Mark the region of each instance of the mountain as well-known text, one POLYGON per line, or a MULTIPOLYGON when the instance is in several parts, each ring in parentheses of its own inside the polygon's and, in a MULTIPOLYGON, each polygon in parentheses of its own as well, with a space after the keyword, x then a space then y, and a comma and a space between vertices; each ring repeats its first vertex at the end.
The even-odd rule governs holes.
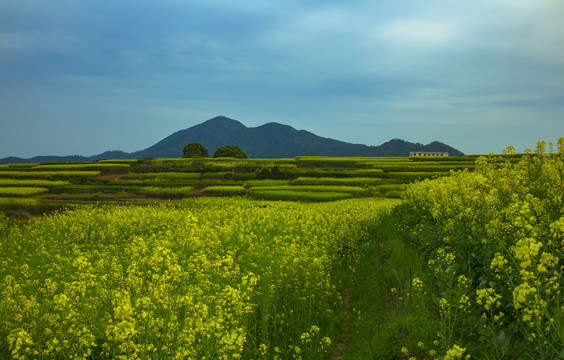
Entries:
POLYGON ((40 162, 64 162, 89 161, 104 159, 155 158, 174 158, 181 157, 184 146, 192 142, 198 142, 208 149, 211 156, 218 147, 228 145, 237 145, 251 158, 288 158, 307 155, 317 156, 409 156, 409 151, 430 151, 447 152, 453 156, 463 156, 461 152, 441 142, 433 142, 427 145, 413 143, 398 139, 394 139, 378 146, 371 146, 349 143, 319 136, 304 130, 297 130, 290 126, 272 122, 256 127, 247 127, 240 122, 224 116, 218 116, 202 123, 174 133, 146 149, 131 153, 127 153, 120 151, 108 151, 98 155, 90 157, 77 156, 55 157, 45 156, 26 159, 12 157, 0 159, 0 164, 11 163, 40 162))

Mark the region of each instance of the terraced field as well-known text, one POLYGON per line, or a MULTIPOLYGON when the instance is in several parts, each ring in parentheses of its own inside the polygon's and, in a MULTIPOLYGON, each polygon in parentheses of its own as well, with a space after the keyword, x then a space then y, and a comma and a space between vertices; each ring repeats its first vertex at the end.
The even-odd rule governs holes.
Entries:
POLYGON ((25 198, 43 201, 74 202, 124 201, 173 200, 197 196, 248 196, 259 199, 311 201, 326 201, 354 197, 398 197, 404 185, 416 180, 446 175, 452 170, 474 169, 474 157, 430 159, 397 157, 389 158, 363 157, 340 158, 336 157, 302 156, 290 159, 164 159, 106 160, 85 163, 29 164, 13 164, 0 166, 0 195, 4 204, 25 198))
POLYGON ((108 160, 80 163, 11 164, 0 166, 0 208, 4 211, 15 208, 22 210, 39 203, 112 202, 153 202, 157 200, 178 200, 191 197, 210 196, 245 196, 257 199, 307 201, 329 201, 359 197, 374 197, 397 198, 407 183, 414 181, 448 175, 450 171, 473 170, 476 157, 442 158, 392 157, 388 158, 368 157, 324 157, 303 156, 289 159, 235 159, 231 158, 108 160))

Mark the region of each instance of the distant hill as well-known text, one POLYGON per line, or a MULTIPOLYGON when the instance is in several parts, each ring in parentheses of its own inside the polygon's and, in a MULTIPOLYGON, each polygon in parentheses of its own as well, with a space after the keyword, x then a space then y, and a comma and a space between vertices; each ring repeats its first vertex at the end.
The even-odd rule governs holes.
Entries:
POLYGON ((79 156, 42 156, 26 159, 12 157, 0 159, 0 164, 11 163, 42 162, 67 162, 88 161, 105 159, 156 158, 174 158, 181 157, 184 146, 191 142, 198 142, 208 149, 211 157, 218 147, 232 144, 238 146, 251 158, 282 158, 308 155, 313 156, 409 156, 409 151, 428 151, 447 152, 452 156, 463 156, 463 153, 443 143, 436 141, 426 145, 394 139, 378 146, 371 146, 349 143, 319 136, 304 130, 297 130, 290 126, 272 122, 256 127, 247 127, 240 122, 224 116, 218 116, 202 123, 177 132, 167 137, 150 147, 133 153, 127 153, 120 151, 108 151, 98 155, 89 157, 79 156))

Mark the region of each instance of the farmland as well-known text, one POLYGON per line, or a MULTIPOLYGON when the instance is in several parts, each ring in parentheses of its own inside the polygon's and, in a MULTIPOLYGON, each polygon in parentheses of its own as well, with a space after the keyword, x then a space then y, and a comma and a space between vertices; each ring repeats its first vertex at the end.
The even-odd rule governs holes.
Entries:
POLYGON ((347 158, 301 157, 289 159, 147 159, 76 164, 9 165, 0 167, 0 204, 6 215, 0 223, 0 318, 0 358, 166 359, 467 359, 564 358, 564 299, 561 293, 564 252, 564 138, 555 152, 539 142, 537 151, 518 156, 509 148, 500 156, 431 159, 417 158, 347 158), (19 212, 69 203, 69 208, 21 220, 14 209, 19 212))
MULTIPOLYGON (((43 208, 50 208, 47 204, 103 202, 137 202, 172 201, 205 196, 241 196, 256 199, 308 201, 331 201, 339 199, 365 197, 398 198, 405 185, 413 181, 447 175, 452 171, 474 168, 475 157, 431 159, 415 158, 379 158, 361 157, 339 158, 303 156, 289 159, 234 159, 230 158, 109 160, 83 163, 43 164, 12 164, 0 166, 0 196, 7 205, 8 199, 25 198, 33 199, 43 204, 43 208), (37 191, 17 189, 23 187, 36 187, 37 191)), ((9 214, 10 208, 3 204, 2 209, 9 214)), ((27 210, 16 206, 18 214, 27 210)))

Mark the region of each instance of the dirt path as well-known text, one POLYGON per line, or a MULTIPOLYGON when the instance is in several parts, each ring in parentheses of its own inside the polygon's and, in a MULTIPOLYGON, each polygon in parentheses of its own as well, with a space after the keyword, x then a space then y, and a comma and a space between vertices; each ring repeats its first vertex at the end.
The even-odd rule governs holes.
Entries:
POLYGON ((340 360, 345 351, 346 351, 348 339, 352 331, 353 327, 353 313, 352 309, 353 291, 353 276, 351 271, 344 290, 343 297, 343 302, 344 322, 343 326, 339 335, 339 341, 335 347, 332 355, 330 360, 340 360))

